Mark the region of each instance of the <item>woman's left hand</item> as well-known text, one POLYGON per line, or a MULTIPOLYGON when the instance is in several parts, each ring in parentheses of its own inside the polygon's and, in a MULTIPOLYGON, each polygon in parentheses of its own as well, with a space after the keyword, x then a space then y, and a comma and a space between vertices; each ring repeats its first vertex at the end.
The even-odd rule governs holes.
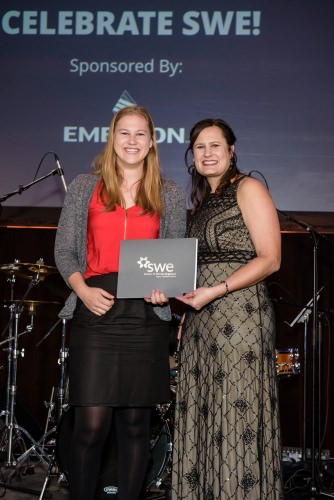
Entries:
POLYGON ((149 302, 153 304, 154 305, 159 305, 161 306, 167 303, 168 303, 169 299, 165 296, 164 291, 163 293, 160 289, 156 289, 151 292, 151 296, 149 297, 145 296, 144 299, 147 302, 149 302))

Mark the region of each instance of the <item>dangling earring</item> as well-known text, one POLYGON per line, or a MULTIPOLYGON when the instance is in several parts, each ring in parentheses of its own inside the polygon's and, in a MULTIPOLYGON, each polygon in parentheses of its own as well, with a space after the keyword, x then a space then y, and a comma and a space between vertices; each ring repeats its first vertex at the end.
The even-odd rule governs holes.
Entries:
POLYGON ((234 166, 234 158, 233 154, 230 158, 229 170, 232 170, 234 166))

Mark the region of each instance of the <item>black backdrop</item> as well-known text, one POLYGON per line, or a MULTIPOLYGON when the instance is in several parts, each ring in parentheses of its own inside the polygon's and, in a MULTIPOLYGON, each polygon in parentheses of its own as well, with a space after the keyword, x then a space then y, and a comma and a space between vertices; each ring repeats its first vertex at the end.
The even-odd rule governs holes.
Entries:
MULTIPOLYGON (((313 241, 308 233, 284 228, 284 222, 282 229, 283 257, 281 270, 268 279, 269 289, 275 306, 277 331, 276 346, 278 352, 291 348, 298 350, 300 370, 293 370, 289 367, 289 377, 278 374, 283 447, 302 447, 304 419, 307 427, 307 447, 311 448, 312 414, 312 346, 313 336, 311 315, 307 328, 307 360, 304 359, 304 323, 298 323, 293 327, 288 326, 312 296, 313 292, 313 260, 314 252, 313 241), (304 416, 304 373, 307 378, 307 412, 304 416)), ((58 358, 61 344, 61 326, 57 327, 37 348, 37 345, 58 320, 58 314, 68 292, 58 274, 48 276, 31 290, 28 299, 38 302, 34 319, 35 327, 33 332, 19 338, 19 350, 25 349, 24 357, 18 358, 17 395, 19 412, 24 407, 40 429, 45 427, 47 412, 44 402, 50 399, 53 387, 57 387, 59 372, 58 358)), ((334 433, 332 423, 334 416, 334 397, 332 380, 334 376, 333 351, 334 301, 333 277, 334 271, 334 225, 321 232, 327 239, 320 237, 317 254, 319 288, 324 287, 318 302, 320 317, 321 342, 317 343, 321 357, 320 379, 317 372, 316 379, 321 385, 319 406, 316 410, 320 418, 321 447, 334 454, 334 433)), ((36 228, 0 227, 0 239, 3 243, 0 249, 0 264, 13 262, 13 258, 20 258, 22 262, 34 263, 37 259, 43 257, 46 265, 54 266, 53 251, 55 228, 36 228)), ((0 329, 2 333, 8 321, 7 301, 10 297, 10 285, 7 274, 3 270, 0 274, 0 329)), ((7 359, 6 334, 2 338, 0 353, 0 395, 6 390, 7 359)), ((14 295, 17 300, 23 297, 29 283, 27 277, 18 277, 14 287, 14 295)), ((27 306, 20 318, 19 331, 23 330, 31 318, 27 306)), ((172 304, 174 314, 181 315, 184 309, 175 300, 172 304)), ((24 419, 20 424, 26 426, 26 416, 21 412, 18 417, 24 419)), ((70 333, 70 324, 67 337, 70 333)))

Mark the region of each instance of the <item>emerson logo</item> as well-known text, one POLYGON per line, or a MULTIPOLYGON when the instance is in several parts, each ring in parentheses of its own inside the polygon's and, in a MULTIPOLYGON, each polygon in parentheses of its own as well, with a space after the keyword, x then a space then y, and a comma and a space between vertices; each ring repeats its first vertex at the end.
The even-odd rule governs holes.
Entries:
POLYGON ((151 275, 160 278, 172 278, 176 276, 176 272, 174 270, 174 264, 170 263, 162 262, 155 263, 150 261, 147 256, 143 257, 140 257, 137 263, 140 269, 143 269, 145 276, 151 275))
MULTIPOLYGON (((94 126, 90 128, 78 125, 69 125, 64 126, 63 137, 63 141, 66 143, 105 143, 109 132, 109 127, 94 126)), ((174 143, 183 144, 186 142, 185 136, 185 128, 181 127, 177 129, 170 127, 165 128, 161 127, 155 127, 156 136, 158 145, 163 143, 170 144, 174 143)), ((129 105, 135 105, 137 104, 128 91, 124 90, 120 97, 118 99, 113 108, 114 113, 123 108, 129 105)))
POLYGON ((129 93, 128 91, 124 90, 123 92, 116 103, 113 109, 114 114, 115 113, 121 109, 125 108, 124 107, 137 104, 136 102, 129 93))

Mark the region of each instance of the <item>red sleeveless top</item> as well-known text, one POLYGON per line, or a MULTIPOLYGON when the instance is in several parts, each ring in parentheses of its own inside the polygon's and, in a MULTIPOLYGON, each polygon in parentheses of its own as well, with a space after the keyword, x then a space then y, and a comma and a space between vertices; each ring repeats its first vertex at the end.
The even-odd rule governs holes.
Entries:
POLYGON ((125 209, 117 205, 114 211, 105 211, 105 207, 98 197, 99 184, 98 182, 90 202, 88 211, 87 240, 87 265, 84 277, 87 278, 91 276, 110 273, 111 272, 118 272, 120 245, 120 241, 126 239, 154 239, 158 238, 160 226, 160 221, 156 213, 152 216, 151 214, 140 215, 142 211, 141 207, 135 206, 125 209))

